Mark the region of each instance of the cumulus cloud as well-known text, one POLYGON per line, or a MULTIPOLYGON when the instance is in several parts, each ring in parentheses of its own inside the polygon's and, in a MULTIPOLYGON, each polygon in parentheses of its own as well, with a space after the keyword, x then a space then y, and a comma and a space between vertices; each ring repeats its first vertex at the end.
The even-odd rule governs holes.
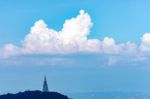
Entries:
POLYGON ((77 17, 65 21, 64 25, 63 23, 63 27, 62 30, 58 31, 51 29, 49 29, 44 21, 42 20, 37 21, 31 29, 30 33, 26 36, 23 42, 23 46, 25 54, 26 53, 48 53, 52 54, 65 53, 82 52, 87 51, 92 52, 99 51, 100 44, 99 40, 95 39, 88 39, 87 36, 89 35, 90 29, 91 28, 93 24, 91 21, 91 19, 88 13, 85 13, 82 9, 77 17))
POLYGON ((45 20, 39 20, 32 26, 30 31, 22 41, 22 45, 20 47, 12 44, 6 44, 1 50, 0 56, 7 57, 15 55, 30 54, 65 54, 79 52, 98 52, 100 47, 100 41, 96 39, 88 39, 87 36, 89 35, 90 31, 91 28, 93 24, 90 17, 88 13, 84 13, 86 12, 83 10, 81 10, 79 14, 79 15, 74 18, 68 20, 67 19, 63 25, 63 28, 59 31, 53 30, 55 29, 48 28, 47 24, 43 21, 45 20))
POLYGON ((21 49, 20 48, 12 44, 8 44, 4 45, 5 46, 1 49, 0 53, 0 56, 5 58, 6 57, 17 55, 19 55, 21 52, 20 53, 21 49))
POLYGON ((142 36, 141 41, 140 50, 145 53, 150 53, 150 33, 146 33, 142 36))
MULTIPOLYGON (((134 54, 139 52, 137 51, 144 52, 150 52, 150 33, 145 33, 142 37, 140 46, 134 43, 130 42, 118 44, 116 42, 113 38, 107 37, 106 36, 103 40, 95 39, 89 39, 88 36, 93 25, 90 15, 83 10, 80 10, 79 15, 73 18, 69 19, 64 22, 63 27, 60 31, 57 31, 48 27, 44 20, 38 20, 31 28, 30 32, 25 36, 24 40, 22 40, 22 44, 21 46, 17 46, 12 44, 7 44, 1 49, 0 54, 1 56, 6 57, 17 55, 32 54, 65 54, 82 52, 87 53, 99 53, 113 55, 111 54, 116 55, 124 53, 127 54, 134 54)), ((111 63, 115 61, 110 60, 110 64, 111 63)))
POLYGON ((114 39, 113 38, 105 37, 103 41, 102 42, 102 48, 104 53, 112 54, 116 54, 120 53, 121 49, 122 51, 121 45, 117 45, 114 39))

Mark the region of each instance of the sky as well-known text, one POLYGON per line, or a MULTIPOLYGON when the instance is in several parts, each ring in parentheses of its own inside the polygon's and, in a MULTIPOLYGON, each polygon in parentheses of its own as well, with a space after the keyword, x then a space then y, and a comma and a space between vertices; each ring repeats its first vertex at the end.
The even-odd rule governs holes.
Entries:
POLYGON ((0 74, 0 93, 17 92, 27 90, 41 90, 42 88, 43 81, 45 74, 47 77, 50 91, 56 91, 64 93, 89 92, 110 91, 131 91, 150 92, 150 61, 149 63, 150 55, 150 30, 149 26, 150 20, 150 0, 128 0, 124 1, 116 0, 97 0, 93 1, 89 0, 68 0, 27 0, 23 1, 15 0, 12 1, 8 0, 0 1, 0 74))

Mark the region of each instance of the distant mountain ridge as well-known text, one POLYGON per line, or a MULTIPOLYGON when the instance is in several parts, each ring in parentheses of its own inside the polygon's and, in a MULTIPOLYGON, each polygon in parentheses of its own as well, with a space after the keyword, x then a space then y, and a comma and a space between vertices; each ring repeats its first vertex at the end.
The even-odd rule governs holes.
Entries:
POLYGON ((55 92, 48 92, 34 91, 27 91, 23 92, 20 92, 16 94, 11 94, 9 93, 4 95, 0 95, 0 99, 70 99, 68 97, 59 93, 55 92))

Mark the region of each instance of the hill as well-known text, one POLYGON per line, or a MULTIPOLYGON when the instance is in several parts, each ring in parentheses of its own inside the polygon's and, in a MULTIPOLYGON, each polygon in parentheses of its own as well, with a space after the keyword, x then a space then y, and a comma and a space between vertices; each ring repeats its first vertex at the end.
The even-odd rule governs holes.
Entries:
POLYGON ((55 92, 48 92, 34 91, 27 91, 23 92, 20 92, 16 94, 12 94, 8 93, 10 94, 0 95, 0 99, 70 99, 68 97, 59 93, 55 92))

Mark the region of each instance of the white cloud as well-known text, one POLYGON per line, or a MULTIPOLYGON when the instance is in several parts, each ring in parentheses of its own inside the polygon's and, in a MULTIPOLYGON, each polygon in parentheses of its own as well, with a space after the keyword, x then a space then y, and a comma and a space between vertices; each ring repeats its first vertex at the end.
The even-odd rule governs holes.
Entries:
POLYGON ((121 45, 117 45, 114 39, 113 38, 105 37, 103 41, 102 42, 102 48, 104 53, 111 54, 116 54, 120 53, 120 52, 122 49, 121 45))
POLYGON ((137 53, 138 49, 138 46, 136 44, 129 41, 125 44, 125 49, 127 52, 128 53, 137 53))
POLYGON ((150 33, 146 33, 142 36, 141 41, 140 50, 145 53, 150 53, 150 33))
POLYGON ((9 57, 10 56, 17 55, 21 53, 20 50, 21 52, 20 48, 12 44, 8 44, 4 45, 3 49, 1 49, 0 57, 1 56, 5 58, 9 57))
POLYGON ((79 14, 75 17, 65 21, 64 25, 63 23, 63 28, 59 31, 57 31, 53 29, 48 28, 47 24, 42 20, 39 20, 32 26, 30 31, 26 36, 22 42, 22 44, 20 47, 12 44, 8 44, 3 47, 0 52, 0 56, 7 57, 15 55, 34 54, 67 54, 71 53, 86 52, 84 53, 90 52, 108 54, 123 54, 121 53, 130 54, 137 53, 138 51, 143 52, 150 52, 150 33, 145 33, 141 39, 141 44, 142 45, 138 46, 134 43, 129 42, 120 44, 117 44, 115 40, 114 39, 109 37, 105 37, 102 41, 98 39, 89 39, 88 36, 90 34, 90 30, 93 25, 90 15, 83 10, 81 10, 79 14))
POLYGON ((69 20, 66 20, 61 31, 56 31, 52 29, 49 29, 43 20, 41 20, 37 21, 31 29, 30 33, 26 36, 23 42, 23 46, 25 54, 26 53, 48 53, 52 54, 63 53, 69 53, 87 51, 92 52, 99 51, 99 40, 95 39, 88 39, 87 37, 89 33, 93 23, 92 24, 91 19, 89 15, 82 10, 81 10, 79 15, 76 17, 69 20))

